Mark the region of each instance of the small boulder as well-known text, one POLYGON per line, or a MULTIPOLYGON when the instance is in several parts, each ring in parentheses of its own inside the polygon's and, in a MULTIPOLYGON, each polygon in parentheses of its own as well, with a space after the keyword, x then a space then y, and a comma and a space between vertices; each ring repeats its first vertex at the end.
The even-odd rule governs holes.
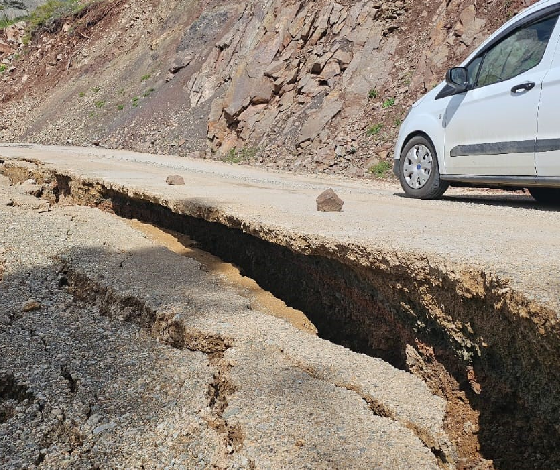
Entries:
POLYGON ((25 302, 22 306, 22 311, 25 312, 29 312, 41 309, 41 303, 37 301, 34 299, 29 299, 29 300, 25 302))
POLYGON ((182 176, 178 175, 169 175, 166 180, 166 183, 169 185, 185 185, 185 182, 182 176))
POLYGON ((317 204, 317 211, 326 212, 341 212, 344 202, 331 188, 329 188, 319 195, 316 200, 317 204))

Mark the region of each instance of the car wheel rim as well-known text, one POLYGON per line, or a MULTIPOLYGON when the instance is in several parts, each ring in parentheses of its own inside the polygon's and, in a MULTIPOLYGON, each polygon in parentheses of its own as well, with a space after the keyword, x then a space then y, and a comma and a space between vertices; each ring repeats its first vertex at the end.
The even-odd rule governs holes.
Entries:
POLYGON ((406 155, 402 170, 403 175, 407 185, 411 188, 417 190, 425 186, 430 176, 433 169, 433 159, 431 151, 424 145, 420 144, 412 147, 406 155))

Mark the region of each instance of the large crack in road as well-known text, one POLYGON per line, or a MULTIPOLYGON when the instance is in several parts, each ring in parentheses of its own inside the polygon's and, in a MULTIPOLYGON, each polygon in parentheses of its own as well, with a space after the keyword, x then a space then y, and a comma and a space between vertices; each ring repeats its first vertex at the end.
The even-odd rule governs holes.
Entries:
POLYGON ((0 250, 6 257, 5 272, 0 287, 0 325, 1 373, 14 378, 14 383, 31 393, 20 402, 7 401, 13 411, 0 426, 0 468, 119 468, 195 468, 199 469, 302 468, 437 468, 437 459, 405 422, 413 422, 453 455, 442 428, 443 401, 434 397, 420 381, 380 361, 356 355, 265 313, 254 310, 250 299, 224 284, 223 280, 206 272, 201 264, 158 245, 111 213, 59 203, 44 211, 44 202, 26 194, 26 185, 4 188, 0 185, 2 239, 0 250), (364 395, 379 401, 394 417, 381 416, 367 404, 364 395), (417 409, 418 401, 426 405, 428 410, 417 409))
MULTIPOLYGON (((355 384, 343 380, 333 381, 338 387, 358 394, 375 414, 393 419, 412 430, 438 458, 440 464, 460 468, 491 467, 505 469, 558 468, 560 464, 558 417, 560 398, 559 334, 555 311, 518 293, 511 285, 483 269, 457 270, 426 257, 402 257, 397 253, 368 250, 356 245, 333 245, 316 243, 303 235, 286 243, 281 234, 263 233, 235 218, 192 203, 188 211, 166 207, 166 201, 39 167, 32 170, 17 164, 4 170, 15 184, 31 177, 43 184, 42 196, 54 203, 71 203, 98 207, 126 218, 132 218, 183 234, 196 241, 199 247, 240 268, 241 272, 292 307, 302 311, 316 327, 320 337, 367 355, 380 358, 421 378, 433 392, 446 400, 445 431, 451 439, 453 450, 447 448, 417 422, 407 420, 355 384)), ((218 370, 210 387, 215 428, 225 437, 226 452, 235 451, 241 444, 242 427, 228 424, 224 417, 224 395, 234 390, 223 355, 227 348, 221 348, 215 364, 218 370)), ((223 344, 223 338, 188 332, 183 323, 166 319, 159 327, 156 312, 138 316, 140 325, 156 332, 156 337, 171 345, 201 351, 199 344, 223 344)), ((93 277, 66 266, 70 289, 98 303, 100 298, 108 306, 119 305, 93 277)), ((325 372, 283 351, 288 360, 316 379, 326 380, 325 372)), ((123 311, 144 312, 146 307, 135 304, 133 309, 121 304, 115 311, 123 319, 123 311)), ((125 298, 126 302, 138 302, 133 295, 125 298)))

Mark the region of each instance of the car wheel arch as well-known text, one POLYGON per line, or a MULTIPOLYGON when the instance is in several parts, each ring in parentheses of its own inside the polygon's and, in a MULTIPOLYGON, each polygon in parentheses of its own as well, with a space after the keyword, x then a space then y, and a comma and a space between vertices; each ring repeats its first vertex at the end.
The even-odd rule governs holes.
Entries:
MULTIPOLYGON (((437 153, 437 149, 433 141, 429 135, 426 132, 418 130, 408 134, 404 141, 400 149, 399 154, 399 159, 402 154, 402 152, 409 142, 415 137, 421 136, 428 140, 436 151, 437 153)), ((436 156, 439 158, 439 155, 436 156)))
MULTIPOLYGON (((445 174, 445 169, 446 165, 443 156, 443 152, 441 148, 436 145, 436 141, 432 138, 430 134, 424 130, 416 130, 409 133, 404 140, 402 145, 399 150, 399 159, 401 158, 402 152, 411 139, 419 136, 425 138, 429 142, 435 150, 441 174, 445 174)), ((443 145, 442 141, 439 143, 443 145)))

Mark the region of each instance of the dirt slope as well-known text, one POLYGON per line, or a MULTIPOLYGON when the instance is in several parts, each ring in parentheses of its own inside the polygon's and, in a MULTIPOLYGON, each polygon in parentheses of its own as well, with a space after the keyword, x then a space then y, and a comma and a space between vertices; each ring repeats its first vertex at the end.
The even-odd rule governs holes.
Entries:
POLYGON ((23 46, 24 25, 13 26, 0 33, 0 59, 4 64, 0 79, 1 122, 0 140, 93 145, 218 158, 290 169, 364 176, 372 166, 389 156, 398 125, 412 101, 439 82, 446 68, 460 60, 502 22, 531 1, 496 0, 491 2, 401 0, 397 2, 332 0, 310 2, 285 0, 246 1, 192 0, 117 0, 92 3, 74 16, 54 21, 33 36, 28 46, 23 46))

